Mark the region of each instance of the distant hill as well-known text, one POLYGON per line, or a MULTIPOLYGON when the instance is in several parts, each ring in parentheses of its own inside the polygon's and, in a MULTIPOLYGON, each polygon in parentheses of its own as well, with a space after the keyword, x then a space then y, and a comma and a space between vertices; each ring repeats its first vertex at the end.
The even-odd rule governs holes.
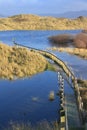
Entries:
POLYGON ((71 11, 63 13, 59 13, 51 14, 41 14, 41 16, 46 16, 59 17, 72 18, 76 18, 80 16, 82 16, 87 17, 87 10, 83 10, 81 11, 71 11))
POLYGON ((6 15, 0 14, 0 18, 8 17, 6 15))
POLYGON ((76 18, 80 16, 82 16, 87 17, 87 10, 82 10, 84 11, 72 11, 61 14, 58 15, 58 17, 62 17, 71 18, 76 18))
POLYGON ((64 30, 79 29, 83 29, 85 28, 86 30, 87 26, 87 18, 82 16, 81 16, 75 19, 62 18, 58 18, 50 16, 49 17, 47 16, 41 16, 29 14, 19 14, 21 15, 17 15, 5 18, 0 18, 0 30, 64 30))

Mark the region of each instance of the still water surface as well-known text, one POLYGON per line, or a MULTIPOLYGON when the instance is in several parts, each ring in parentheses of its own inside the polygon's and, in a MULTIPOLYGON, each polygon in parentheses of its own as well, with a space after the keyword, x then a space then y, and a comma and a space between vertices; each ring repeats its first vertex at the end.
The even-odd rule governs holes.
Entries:
MULTIPOLYGON (((59 109, 59 98, 56 94, 56 93, 58 90, 57 78, 57 74, 56 72, 46 71, 45 72, 38 74, 30 78, 20 79, 13 81, 4 80, 0 80, 0 125, 1 127, 9 124, 10 121, 24 122, 28 122, 28 121, 34 124, 39 121, 41 121, 45 119, 49 121, 54 121, 58 119, 59 119, 59 115, 58 111, 59 109), (49 92, 53 90, 55 93, 55 100, 52 102, 51 103, 48 99, 49 92)), ((15 38, 16 42, 20 43, 27 46, 36 48, 41 49, 45 49, 49 47, 51 47, 51 45, 48 40, 48 37, 52 35, 61 34, 66 33, 75 34, 80 32, 80 30, 74 30, 72 31, 1 31, 0 34, 0 41, 1 41, 12 46, 13 45, 12 40, 13 39, 15 38)), ((75 76, 81 77, 85 79, 87 79, 87 61, 77 57, 77 56, 70 55, 66 53, 54 52, 56 55, 64 61, 67 62, 68 65, 72 67, 74 72, 77 75, 75 76)), ((66 92, 68 92, 72 91, 66 88, 66 92)), ((67 82, 65 82, 65 85, 67 85, 67 82)))
POLYGON ((10 121, 17 122, 30 122, 33 124, 37 123, 37 122, 45 120, 50 121, 54 121, 59 119, 59 113, 58 115, 59 107, 59 97, 55 94, 58 92, 57 77, 57 73, 49 71, 44 71, 46 72, 40 73, 30 78, 22 79, 20 81, 20 79, 13 81, 4 80, 0 80, 0 125, 1 127, 6 125, 9 124, 10 121), (48 97, 50 91, 54 91, 55 95, 55 100, 51 102, 48 97))

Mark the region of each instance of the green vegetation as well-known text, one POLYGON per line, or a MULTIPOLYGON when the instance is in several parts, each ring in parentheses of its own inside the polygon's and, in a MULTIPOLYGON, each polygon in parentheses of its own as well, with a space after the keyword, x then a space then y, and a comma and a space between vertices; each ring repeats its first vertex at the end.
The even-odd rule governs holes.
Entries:
POLYGON ((50 63, 48 63, 48 68, 47 66, 48 70, 55 71, 56 71, 56 68, 50 63))
POLYGON ((65 30, 78 29, 82 29, 87 28, 87 18, 85 17, 79 18, 81 17, 79 17, 75 19, 60 18, 50 17, 43 17, 35 15, 30 15, 22 14, 20 15, 16 15, 11 17, 5 18, 0 18, 0 30, 65 30))
POLYGON ((34 52, 24 48, 15 46, 11 47, 7 45, 1 43, 0 46, 0 77, 3 78, 11 79, 24 77, 27 76, 31 76, 35 74, 43 71, 48 68, 48 63, 44 57, 38 53, 36 52, 34 52))

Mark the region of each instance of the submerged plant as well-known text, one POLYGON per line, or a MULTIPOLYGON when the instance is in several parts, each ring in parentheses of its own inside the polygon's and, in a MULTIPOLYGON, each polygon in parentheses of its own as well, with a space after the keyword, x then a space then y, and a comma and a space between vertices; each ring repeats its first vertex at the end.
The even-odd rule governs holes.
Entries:
POLYGON ((38 122, 35 126, 31 125, 31 123, 25 123, 27 124, 23 123, 16 123, 12 122, 8 128, 3 128, 3 130, 59 130, 58 122, 57 121, 51 122, 50 123, 47 121, 40 121, 42 122, 38 122))

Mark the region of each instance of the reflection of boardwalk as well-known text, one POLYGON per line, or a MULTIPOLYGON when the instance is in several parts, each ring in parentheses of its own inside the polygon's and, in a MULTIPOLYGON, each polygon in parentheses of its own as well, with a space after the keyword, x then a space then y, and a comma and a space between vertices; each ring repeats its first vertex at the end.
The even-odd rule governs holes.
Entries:
MULTIPOLYGON (((68 126, 70 128, 72 127, 77 128, 76 130, 78 130, 78 128, 81 125, 79 115, 82 116, 81 113, 83 109, 84 111, 83 107, 83 103, 81 99, 80 93, 78 87, 77 81, 73 73, 72 72, 67 66, 64 62, 55 55, 52 53, 46 51, 33 48, 25 46, 20 44, 16 44, 16 45, 24 47, 38 52, 44 56, 50 59, 58 65, 64 72, 65 74, 66 72, 66 76, 62 75, 65 77, 67 76, 69 77, 64 80, 67 81, 67 85, 64 85, 64 81, 63 76, 62 78, 59 71, 58 77, 58 81, 60 85, 61 93, 61 107, 64 111, 66 117, 67 123, 64 119, 64 124, 65 122, 67 126, 66 127, 68 126), (74 93, 76 90, 78 97, 76 98, 74 93), (64 100, 65 98, 65 104, 66 106, 64 107, 64 100), (78 110, 78 108, 81 112, 79 114, 78 110), (66 112, 64 108, 66 108, 67 110, 66 112), (66 89, 66 88, 68 88, 67 92, 66 89), (72 89, 73 87, 73 91, 72 89), (65 93, 65 97, 64 95, 65 93), (77 102, 76 101, 77 98, 77 102), (78 104, 76 103, 78 102, 78 104), (67 124, 68 121, 68 125, 67 124), (67 93, 68 92, 70 93, 67 93)), ((64 128, 65 129, 65 126, 63 126, 64 128)), ((68 130, 68 129, 67 127, 66 130, 68 130)), ((72 129, 69 129, 70 130, 72 129)))
POLYGON ((61 74, 60 77, 58 74, 58 79, 60 87, 61 92, 63 88, 64 92, 64 95, 65 99, 64 97, 65 103, 64 102, 65 106, 65 110, 66 122, 66 127, 65 125, 66 129, 67 130, 80 130, 81 126, 81 121, 79 116, 80 116, 78 109, 78 107, 76 98, 74 90, 73 83, 71 86, 71 82, 70 78, 67 78, 67 81, 66 78, 64 77, 67 77, 63 75, 63 78, 61 74), (65 78, 65 80, 62 79, 65 78))
POLYGON ((76 95, 71 95, 67 94, 69 95, 65 95, 65 103, 67 110, 67 114, 68 126, 69 128, 74 127, 75 128, 76 127, 80 127, 80 122, 78 110, 76 101, 75 96, 76 95))

